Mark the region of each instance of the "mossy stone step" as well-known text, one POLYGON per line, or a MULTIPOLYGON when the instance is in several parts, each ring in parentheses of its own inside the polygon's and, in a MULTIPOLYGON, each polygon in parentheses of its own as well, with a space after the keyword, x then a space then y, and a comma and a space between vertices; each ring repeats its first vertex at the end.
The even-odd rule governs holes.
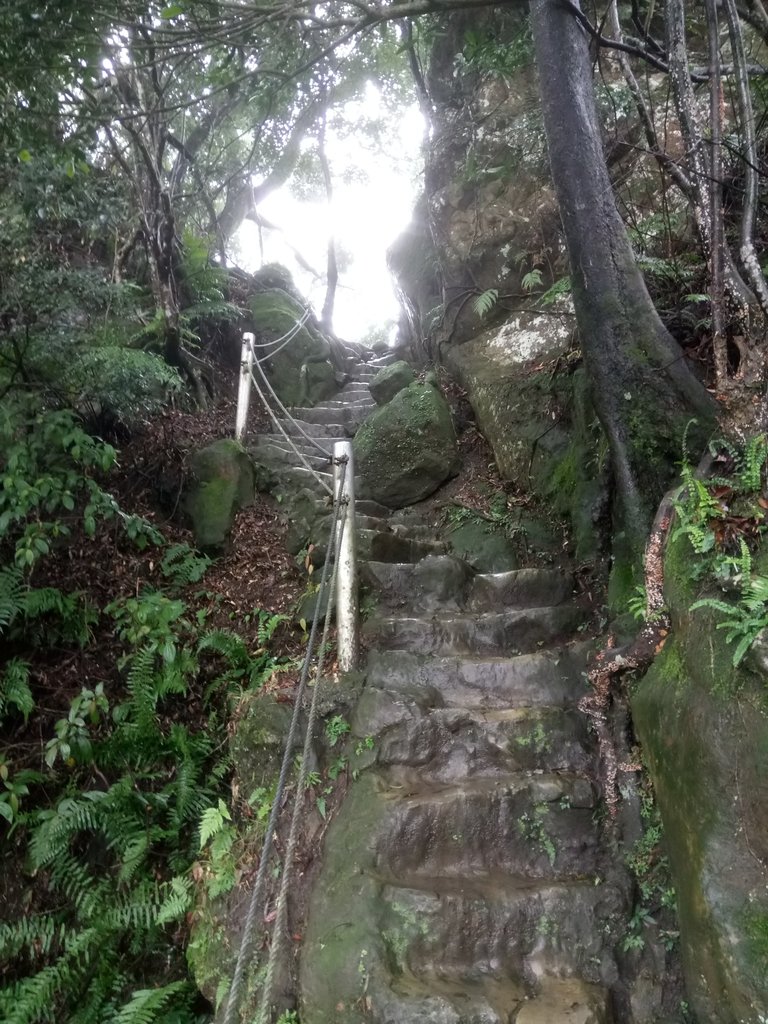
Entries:
POLYGON ((533 608, 514 608, 478 617, 466 614, 449 614, 431 618, 407 617, 373 617, 365 624, 364 632, 369 644, 380 649, 399 650, 438 655, 443 654, 489 655, 516 654, 533 651, 545 644, 550 644, 567 637, 580 622, 581 612, 572 603, 553 607, 533 608))
MULTIPOLYGON (((572 596, 573 585, 571 576, 558 570, 529 568, 494 574, 475 574, 466 562, 451 555, 433 556, 418 564, 369 564, 364 569, 363 580, 370 589, 375 591, 382 607, 405 612, 409 609, 490 611, 505 607, 541 607, 558 605, 572 596)), ((418 527, 393 527, 393 531, 402 530, 419 531, 418 527)))
POLYGON ((355 735, 373 737, 375 741, 375 765, 384 771, 387 782, 397 786, 410 786, 415 772, 430 785, 447 784, 454 779, 498 779, 519 771, 589 773, 595 765, 585 717, 572 708, 516 708, 495 710, 472 708, 428 708, 407 697, 394 702, 392 692, 369 685, 364 690, 354 712, 352 724, 355 735))
POLYGON ((601 877, 605 866, 602 842, 592 820, 596 798, 591 784, 581 776, 521 774, 502 780, 470 780, 434 791, 382 790, 387 803, 376 829, 374 868, 383 879, 398 879, 398 884, 407 887, 438 878, 463 879, 469 884, 504 877, 509 884, 601 877))
POLYGON ((383 891, 382 933, 397 976, 411 976, 436 989, 445 984, 462 987, 481 978, 498 982, 516 979, 521 1003, 528 992, 526 981, 534 976, 540 981, 568 976, 590 985, 603 986, 615 981, 618 972, 613 948, 623 930, 619 922, 625 907, 624 895, 612 885, 587 881, 524 887, 507 886, 502 878, 476 887, 470 884, 444 886, 442 879, 429 879, 423 888, 410 889, 388 884, 383 891))
POLYGON ((509 658, 451 657, 438 657, 406 651, 370 650, 366 670, 368 684, 391 693, 394 700, 409 697, 424 707, 472 707, 486 709, 517 707, 540 707, 573 706, 586 691, 584 675, 587 651, 587 645, 579 644, 509 658))

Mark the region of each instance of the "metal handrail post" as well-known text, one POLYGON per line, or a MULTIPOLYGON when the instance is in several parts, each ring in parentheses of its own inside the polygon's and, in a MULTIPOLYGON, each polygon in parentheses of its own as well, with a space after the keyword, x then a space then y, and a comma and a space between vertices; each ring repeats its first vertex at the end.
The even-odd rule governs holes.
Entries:
POLYGON ((243 336, 241 354, 240 372, 235 430, 235 439, 241 441, 244 434, 247 422, 250 395, 251 371, 254 356, 253 345, 255 338, 253 333, 245 332, 243 336))
POLYGON ((339 562, 336 585, 336 609, 338 662, 341 672, 347 672, 357 668, 359 651, 358 604, 356 550, 354 478, 353 450, 351 440, 334 443, 334 501, 347 504, 346 521, 337 550, 339 562), (340 468, 345 462, 346 468, 342 488, 340 468))

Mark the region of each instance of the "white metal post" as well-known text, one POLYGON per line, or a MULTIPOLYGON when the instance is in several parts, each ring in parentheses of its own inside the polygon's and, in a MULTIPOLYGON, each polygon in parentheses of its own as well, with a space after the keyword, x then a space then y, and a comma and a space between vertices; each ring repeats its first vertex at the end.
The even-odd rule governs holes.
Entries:
POLYGON ((241 355, 240 373, 236 419, 235 434, 236 440, 241 441, 245 431, 247 420, 250 394, 251 374, 253 359, 253 350, 252 346, 255 340, 254 334, 246 332, 243 336, 241 355))
POLYGON ((358 630, 358 597, 356 555, 354 490, 354 469, 352 445, 351 440, 334 443, 334 501, 346 503, 346 519, 340 545, 337 541, 337 557, 339 561, 336 590, 336 610, 338 659, 341 672, 347 672, 357 668, 359 643, 358 630), (342 461, 346 462, 343 488, 341 488, 341 477, 342 461))

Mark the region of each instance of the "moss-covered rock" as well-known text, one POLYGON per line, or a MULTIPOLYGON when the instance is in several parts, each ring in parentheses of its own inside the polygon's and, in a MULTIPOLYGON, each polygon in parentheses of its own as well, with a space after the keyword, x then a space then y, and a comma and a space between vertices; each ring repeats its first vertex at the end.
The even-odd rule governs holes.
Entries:
POLYGON ((185 499, 185 508, 191 520, 196 544, 201 550, 215 550, 221 548, 227 540, 236 512, 253 500, 255 488, 255 470, 249 456, 238 442, 230 439, 221 439, 193 454, 189 461, 191 479, 185 499))
POLYGON ((252 296, 249 302, 253 329, 258 343, 274 341, 296 331, 288 344, 276 346, 266 365, 271 385, 286 406, 308 406, 331 396, 337 389, 334 369, 330 361, 330 344, 309 321, 298 327, 305 313, 301 303, 282 288, 275 287, 252 296))
POLYGON ((409 386, 415 381, 415 376, 410 366, 402 359, 388 366, 383 368, 370 383, 369 389, 373 398, 380 407, 388 402, 400 391, 409 386))
POLYGON ((447 537, 453 552, 464 560, 476 571, 482 573, 504 572, 517 569, 520 564, 515 544, 506 534, 504 530, 494 525, 478 519, 462 523, 450 530, 447 537))
POLYGON ((354 446, 357 469, 373 499, 392 508, 403 507, 428 497, 448 478, 458 472, 460 462, 449 408, 441 393, 429 384, 414 383, 401 391, 386 405, 373 414, 362 426, 355 437, 354 446))
POLYGON ((691 580, 689 569, 693 555, 686 537, 672 540, 666 561, 667 597, 673 616, 674 636, 635 692, 632 703, 635 726, 647 758, 663 820, 669 859, 677 893, 683 961, 690 1002, 698 1020, 713 1024, 756 1024, 765 1020, 768 1009, 768 717, 765 689, 766 680, 732 665, 732 650, 716 627, 718 614, 710 609, 688 611, 699 589, 691 580))

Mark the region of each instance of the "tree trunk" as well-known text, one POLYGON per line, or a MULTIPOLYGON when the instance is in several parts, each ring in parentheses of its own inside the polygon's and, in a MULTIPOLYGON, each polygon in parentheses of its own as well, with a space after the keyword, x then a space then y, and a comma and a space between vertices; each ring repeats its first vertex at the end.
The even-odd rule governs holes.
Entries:
POLYGON ((650 526, 653 505, 666 488, 668 467, 679 453, 684 425, 694 414, 706 430, 714 423, 715 403, 686 363, 682 351, 660 321, 647 290, 616 205, 602 147, 592 83, 592 71, 587 36, 575 17, 556 0, 532 0, 531 11, 544 123, 553 181, 558 198, 571 267, 574 303, 583 354, 591 382, 595 408, 608 441, 616 489, 615 534, 630 557, 639 558, 650 526))
POLYGON ((331 171, 325 147, 326 116, 324 110, 318 132, 318 157, 324 182, 330 226, 327 245, 326 292, 320 319, 321 326, 326 333, 333 334, 333 319, 336 293, 338 284, 338 267, 333 218, 333 189, 331 171))

